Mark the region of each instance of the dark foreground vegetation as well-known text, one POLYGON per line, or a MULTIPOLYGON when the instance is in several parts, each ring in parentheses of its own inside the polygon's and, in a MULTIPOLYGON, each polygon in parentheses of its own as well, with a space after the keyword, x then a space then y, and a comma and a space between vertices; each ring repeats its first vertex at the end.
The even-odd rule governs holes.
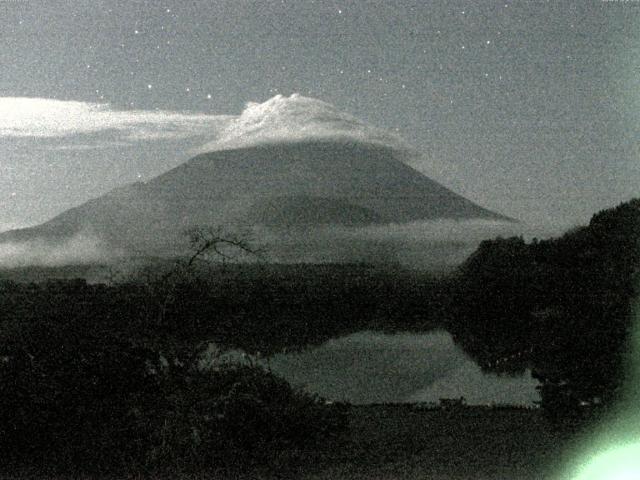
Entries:
POLYGON ((130 468, 126 474, 116 475, 112 472, 57 474, 30 465, 2 477, 24 480, 87 478, 105 480, 114 478, 198 480, 212 479, 239 480, 281 478, 305 480, 368 479, 439 480, 555 480, 566 477, 557 475, 575 453, 573 430, 575 423, 568 423, 563 429, 549 422, 539 409, 471 407, 450 411, 437 408, 423 409, 412 405, 398 404, 394 405, 341 406, 341 417, 346 426, 340 437, 309 448, 294 450, 281 448, 270 453, 275 458, 261 459, 261 466, 250 468, 184 469, 168 469, 134 473, 130 468))
POLYGON ((577 228, 556 239, 526 242, 521 238, 498 239, 483 242, 472 256, 462 265, 452 283, 452 298, 448 327, 459 343, 488 371, 514 373, 530 367, 540 382, 543 407, 552 415, 564 416, 579 413, 582 406, 609 406, 619 399, 624 379, 624 362, 630 355, 629 334, 634 324, 633 301, 640 293, 640 200, 634 200, 593 216, 588 226, 577 228))
POLYGON ((331 338, 368 329, 393 331, 426 330, 440 326, 444 299, 443 285, 427 273, 404 271, 393 268, 350 264, 304 265, 237 264, 224 266, 200 265, 185 272, 173 264, 162 264, 153 270, 145 269, 129 273, 122 281, 91 284, 82 279, 51 280, 35 282, 2 281, 0 271, 0 307, 3 322, 38 323, 54 315, 61 325, 72 318, 84 318, 91 324, 119 330, 124 329, 131 335, 168 338, 175 343, 212 341, 227 348, 239 348, 251 353, 267 354, 319 344, 331 338))
POLYGON ((339 448, 347 428, 343 408, 293 388, 257 363, 228 364, 211 357, 212 345, 222 349, 239 348, 258 356, 321 342, 334 336, 368 328, 390 328, 396 322, 415 327, 429 315, 423 302, 428 277, 396 273, 364 266, 240 266, 185 269, 183 265, 133 273, 126 281, 109 284, 89 284, 83 280, 51 280, 38 283, 1 282, 0 289, 0 443, 4 465, 11 470, 35 469, 44 475, 136 472, 152 475, 204 472, 233 475, 259 471, 261 476, 284 475, 316 455, 328 455, 339 448))
MULTIPOLYGON (((457 471, 475 467, 474 445, 481 450, 490 437, 499 451, 520 448, 511 433, 519 422, 549 432, 535 438, 555 439, 551 425, 536 410, 515 417, 506 412, 466 409, 461 413, 393 410, 394 424, 378 417, 363 421, 373 410, 347 409, 297 390, 256 363, 227 364, 211 359, 211 344, 223 349, 240 348, 256 356, 303 347, 360 330, 423 331, 445 326, 484 369, 509 374, 531 367, 541 383, 543 413, 558 424, 575 420, 596 405, 609 405, 617 399, 623 379, 623 360, 632 318, 631 305, 640 266, 640 200, 595 215, 589 226, 571 231, 560 238, 527 243, 520 238, 485 241, 452 277, 438 279, 427 274, 363 265, 243 265, 212 266, 192 261, 131 272, 117 282, 90 284, 83 280, 50 280, 38 283, 0 281, 0 447, 5 471, 35 471, 43 476, 96 474, 195 475, 213 471, 217 475, 300 476, 349 471, 346 465, 388 458, 385 468, 457 465, 457 471), (414 452, 409 459, 401 451, 414 452)), ((532 453, 539 447, 533 437, 523 443, 535 465, 545 463, 532 453)))

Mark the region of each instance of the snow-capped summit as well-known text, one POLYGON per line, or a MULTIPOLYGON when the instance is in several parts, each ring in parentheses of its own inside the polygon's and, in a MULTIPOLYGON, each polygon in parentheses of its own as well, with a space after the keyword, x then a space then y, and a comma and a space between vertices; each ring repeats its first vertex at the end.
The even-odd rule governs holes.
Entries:
POLYGON ((285 229, 296 226, 400 224, 428 219, 505 219, 500 215, 487 210, 456 194, 405 164, 408 149, 399 138, 385 131, 368 125, 326 102, 297 95, 277 96, 261 104, 251 104, 210 142, 199 149, 201 153, 175 168, 147 182, 126 186, 64 212, 42 225, 0 234, 0 242, 48 241, 60 243, 87 231, 100 244, 125 252, 171 252, 186 228, 196 225, 238 225, 285 229))

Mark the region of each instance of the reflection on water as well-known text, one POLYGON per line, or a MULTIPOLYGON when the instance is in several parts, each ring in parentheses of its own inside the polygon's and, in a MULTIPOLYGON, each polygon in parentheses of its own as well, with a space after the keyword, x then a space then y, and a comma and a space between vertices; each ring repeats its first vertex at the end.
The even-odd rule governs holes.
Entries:
POLYGON ((449 333, 442 331, 420 334, 395 334, 391 335, 369 332, 361 332, 327 342, 321 346, 298 353, 279 354, 267 360, 270 368, 293 384, 329 399, 361 403, 431 401, 436 402, 441 398, 456 398, 463 395, 469 404, 501 403, 530 405, 539 398, 536 389, 537 381, 532 379, 529 372, 519 377, 508 377, 486 374, 455 345, 449 333))

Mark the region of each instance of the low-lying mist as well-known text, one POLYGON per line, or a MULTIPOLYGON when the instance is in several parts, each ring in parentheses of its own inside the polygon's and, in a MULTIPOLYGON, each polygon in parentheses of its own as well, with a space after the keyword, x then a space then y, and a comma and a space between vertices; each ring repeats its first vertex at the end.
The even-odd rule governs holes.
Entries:
POLYGON ((559 227, 547 226, 531 226, 516 222, 476 219, 465 220, 439 219, 399 224, 356 226, 331 225, 309 226, 297 226, 285 229, 272 227, 256 227, 253 231, 254 239, 263 247, 268 261, 296 262, 389 263, 398 264, 407 268, 445 270, 453 268, 462 262, 477 248, 481 241, 498 237, 522 236, 529 241, 532 237, 546 238, 563 230, 559 227))
POLYGON ((54 240, 43 238, 38 238, 31 240, 0 243, 0 268, 15 268, 33 266, 45 266, 49 267, 71 265, 97 263, 108 261, 114 258, 120 254, 91 232, 83 231, 69 238, 54 240))
MULTIPOLYGON (((259 256, 242 255, 237 258, 242 261, 262 261, 268 263, 362 263, 399 265, 408 268, 441 271, 453 268, 465 260, 477 247, 482 240, 517 235, 529 239, 536 237, 545 238, 556 233, 561 229, 548 226, 534 227, 515 222, 477 219, 465 220, 440 219, 400 224, 350 226, 342 225, 295 225, 286 227, 264 226, 245 226, 239 229, 247 234, 248 243, 264 252, 259 256)), ((129 251, 127 245, 114 245, 113 239, 108 242, 89 228, 67 239, 39 237, 33 240, 0 242, 0 269, 33 266, 57 266, 99 263, 122 263, 131 257, 156 256, 163 251, 167 257, 193 254, 187 237, 163 230, 146 232, 154 239, 148 243, 146 252, 144 242, 136 247, 135 251, 129 251)), ((221 236, 238 237, 238 226, 221 226, 221 236)), ((213 255, 209 259, 215 261, 217 256, 213 255)))

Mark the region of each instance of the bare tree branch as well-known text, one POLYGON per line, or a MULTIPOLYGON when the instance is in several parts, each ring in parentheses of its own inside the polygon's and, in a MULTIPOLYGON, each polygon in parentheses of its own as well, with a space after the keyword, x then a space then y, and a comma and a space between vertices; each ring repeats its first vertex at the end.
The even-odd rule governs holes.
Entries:
POLYGON ((256 256, 260 256, 262 250, 252 247, 251 242, 250 233, 248 232, 237 234, 227 232, 223 233, 221 227, 207 227, 199 226, 190 229, 186 232, 189 237, 190 245, 193 251, 187 262, 186 266, 191 267, 196 260, 201 259, 206 260, 209 252, 215 253, 215 255, 223 260, 234 260, 239 256, 245 254, 250 254, 256 256), (227 251, 230 247, 231 252, 227 251))
POLYGON ((196 261, 201 260, 207 262, 214 261, 211 257, 215 257, 223 261, 234 260, 241 256, 246 254, 259 257, 263 251, 252 246, 250 232, 244 232, 236 233, 223 231, 222 227, 202 226, 197 226, 185 231, 192 253, 185 261, 177 261, 173 267, 152 281, 150 279, 147 283, 156 293, 158 311, 157 316, 158 325, 164 323, 169 307, 176 299, 176 288, 181 279, 184 280, 190 278, 193 274, 196 261))

